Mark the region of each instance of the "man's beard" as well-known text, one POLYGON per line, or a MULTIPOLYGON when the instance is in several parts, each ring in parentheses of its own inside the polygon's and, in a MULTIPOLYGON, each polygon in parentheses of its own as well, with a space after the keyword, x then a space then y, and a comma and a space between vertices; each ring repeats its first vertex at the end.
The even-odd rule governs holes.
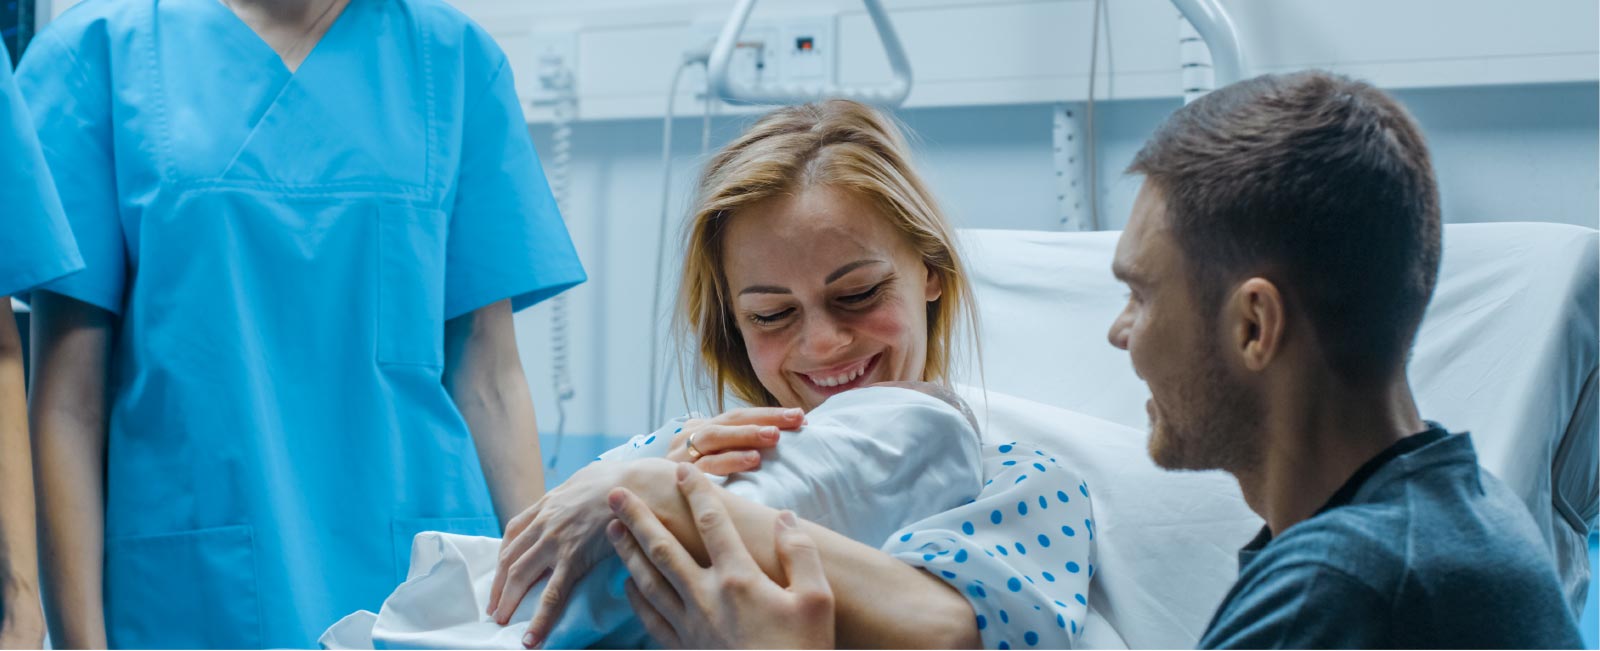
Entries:
POLYGON ((1154 411, 1148 450, 1152 459, 1158 466, 1170 470, 1226 470, 1232 472, 1256 467, 1261 454, 1260 445, 1263 412, 1259 399, 1233 378, 1223 364, 1218 347, 1213 343, 1196 357, 1195 372, 1188 378, 1177 382, 1154 411), (1159 405, 1167 405, 1169 409, 1161 410, 1159 405))

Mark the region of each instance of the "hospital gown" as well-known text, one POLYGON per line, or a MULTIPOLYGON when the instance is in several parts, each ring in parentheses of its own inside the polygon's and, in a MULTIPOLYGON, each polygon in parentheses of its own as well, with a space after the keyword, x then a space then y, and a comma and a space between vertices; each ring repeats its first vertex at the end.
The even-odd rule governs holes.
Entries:
MULTIPOLYGON (((1071 647, 1082 625, 1093 565, 1092 518, 1086 486, 1057 465, 1045 452, 1018 444, 983 446, 965 419, 945 402, 914 391, 894 388, 870 388, 839 394, 809 414, 806 427, 786 434, 776 449, 764 451, 761 471, 733 475, 722 484, 730 492, 774 508, 785 508, 857 541, 881 549, 956 586, 973 605, 980 634, 988 648, 1071 647), (999 513, 1002 506, 1020 515, 999 513)), ((517 648, 543 585, 536 586, 505 628, 484 614, 498 554, 498 540, 427 533, 415 541, 411 577, 389 598, 380 614, 354 613, 329 630, 321 640, 327 648, 517 648)), ((545 646, 550 648, 643 646, 649 641, 621 591, 626 569, 611 556, 580 582, 545 646)), ((608 461, 665 456, 681 419, 601 456, 608 461)))

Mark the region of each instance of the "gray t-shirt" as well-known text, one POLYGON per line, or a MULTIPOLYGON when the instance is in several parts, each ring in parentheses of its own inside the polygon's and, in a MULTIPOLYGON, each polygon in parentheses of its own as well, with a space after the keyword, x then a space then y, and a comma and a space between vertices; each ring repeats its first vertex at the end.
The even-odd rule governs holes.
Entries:
POLYGON ((1240 578, 1224 600, 1199 644, 1205 648, 1581 648, 1576 623, 1562 596, 1549 553, 1524 505, 1497 479, 1479 467, 1469 434, 1452 435, 1431 422, 1429 431, 1403 439, 1358 470, 1321 511, 1272 539, 1267 528, 1239 553, 1240 578))

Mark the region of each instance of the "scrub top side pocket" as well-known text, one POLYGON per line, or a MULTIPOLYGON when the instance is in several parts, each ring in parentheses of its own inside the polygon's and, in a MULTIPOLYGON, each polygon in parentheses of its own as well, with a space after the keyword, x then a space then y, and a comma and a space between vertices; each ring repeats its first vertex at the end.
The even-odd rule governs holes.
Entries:
POLYGON ((261 648, 262 636, 253 533, 250 526, 239 525, 163 534, 107 540, 105 573, 107 634, 111 648, 261 648))
POLYGON ((447 216, 440 210, 404 205, 381 205, 378 210, 379 284, 376 360, 381 364, 443 368, 443 354, 447 216))

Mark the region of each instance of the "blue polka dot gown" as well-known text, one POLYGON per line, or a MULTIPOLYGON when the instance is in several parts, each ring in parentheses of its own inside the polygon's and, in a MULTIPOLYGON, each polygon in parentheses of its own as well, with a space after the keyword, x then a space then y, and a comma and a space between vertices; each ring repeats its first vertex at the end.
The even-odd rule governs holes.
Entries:
POLYGON ((976 623, 985 649, 1073 648, 1082 632, 1094 563, 1094 524, 1089 485, 1056 463, 1049 453, 1024 444, 984 445, 984 489, 974 501, 898 530, 883 547, 886 552, 947 581, 969 600, 976 614, 976 623))

